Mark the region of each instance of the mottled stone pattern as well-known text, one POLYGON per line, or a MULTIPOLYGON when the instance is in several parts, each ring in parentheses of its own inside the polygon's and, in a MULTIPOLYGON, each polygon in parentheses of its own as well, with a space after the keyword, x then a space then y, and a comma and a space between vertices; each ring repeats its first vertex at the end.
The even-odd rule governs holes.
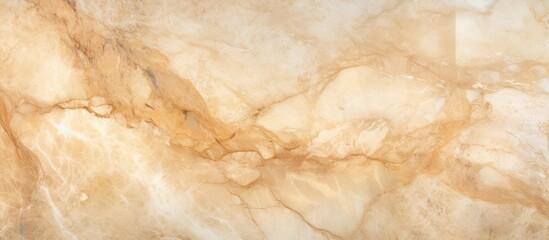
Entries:
POLYGON ((303 240, 332 239, 549 239, 549 0, 224 0, 0 0, 0 239, 244 239, 303 240))

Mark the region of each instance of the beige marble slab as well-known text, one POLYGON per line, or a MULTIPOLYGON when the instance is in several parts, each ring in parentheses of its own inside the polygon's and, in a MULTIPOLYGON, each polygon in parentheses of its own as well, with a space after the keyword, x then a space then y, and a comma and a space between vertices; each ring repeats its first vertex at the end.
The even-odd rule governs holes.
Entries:
POLYGON ((77 0, 0 0, 0 239, 339 239, 549 239, 549 0, 287 0, 281 1, 77 0))

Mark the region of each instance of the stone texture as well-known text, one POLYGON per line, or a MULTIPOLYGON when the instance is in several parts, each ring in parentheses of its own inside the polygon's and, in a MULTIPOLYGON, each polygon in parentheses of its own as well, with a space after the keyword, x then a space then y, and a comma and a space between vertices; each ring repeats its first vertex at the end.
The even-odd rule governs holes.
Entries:
POLYGON ((540 0, 349 0, 231 1, 125 0, 0 0, 0 239, 464 239, 548 239, 549 228, 549 1, 540 0))

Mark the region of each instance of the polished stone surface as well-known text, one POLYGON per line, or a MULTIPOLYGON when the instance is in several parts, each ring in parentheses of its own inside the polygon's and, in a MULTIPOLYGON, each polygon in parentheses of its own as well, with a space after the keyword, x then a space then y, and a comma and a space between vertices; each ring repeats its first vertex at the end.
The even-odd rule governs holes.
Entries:
POLYGON ((257 1, 245 0, 213 1, 146 0, 0 0, 0 239, 480 239, 549 239, 549 0, 313 0, 257 1))

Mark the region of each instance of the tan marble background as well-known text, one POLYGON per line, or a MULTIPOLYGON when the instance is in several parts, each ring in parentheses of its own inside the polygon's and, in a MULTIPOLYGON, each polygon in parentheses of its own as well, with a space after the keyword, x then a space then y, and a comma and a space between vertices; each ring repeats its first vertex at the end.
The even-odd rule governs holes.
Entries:
POLYGON ((263 1, 96 0, 0 0, 0 239, 490 239, 549 239, 549 0, 305 0, 263 1))

